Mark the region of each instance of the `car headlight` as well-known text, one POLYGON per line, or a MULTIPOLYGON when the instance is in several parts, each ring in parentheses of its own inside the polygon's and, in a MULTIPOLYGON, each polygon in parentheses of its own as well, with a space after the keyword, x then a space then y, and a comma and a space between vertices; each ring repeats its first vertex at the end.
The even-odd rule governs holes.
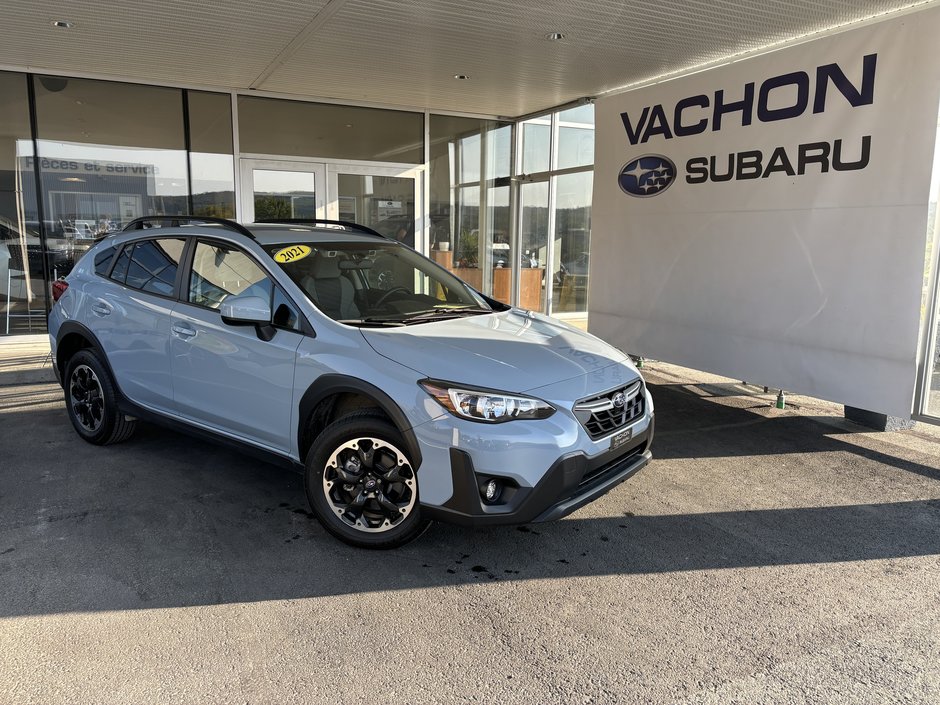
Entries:
POLYGON ((420 386, 439 402, 443 407, 456 416, 471 420, 490 423, 499 423, 516 419, 544 419, 556 412, 554 407, 540 399, 494 391, 467 389, 441 382, 425 380, 419 382, 420 386))

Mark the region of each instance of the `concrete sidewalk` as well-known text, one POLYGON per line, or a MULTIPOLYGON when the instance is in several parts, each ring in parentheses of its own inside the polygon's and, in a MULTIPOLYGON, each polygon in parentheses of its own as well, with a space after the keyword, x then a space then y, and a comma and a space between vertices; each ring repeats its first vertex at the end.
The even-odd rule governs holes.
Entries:
POLYGON ((30 335, 0 338, 0 386, 55 381, 51 358, 49 341, 47 335, 30 335))

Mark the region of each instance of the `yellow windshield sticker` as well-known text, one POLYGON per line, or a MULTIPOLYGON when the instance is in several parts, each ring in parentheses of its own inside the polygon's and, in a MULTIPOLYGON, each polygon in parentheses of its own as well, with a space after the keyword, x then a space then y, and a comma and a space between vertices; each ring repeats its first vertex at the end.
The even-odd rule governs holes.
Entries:
POLYGON ((312 252, 311 248, 305 245, 292 245, 276 252, 273 256, 274 260, 279 263, 290 263, 308 256, 312 252))

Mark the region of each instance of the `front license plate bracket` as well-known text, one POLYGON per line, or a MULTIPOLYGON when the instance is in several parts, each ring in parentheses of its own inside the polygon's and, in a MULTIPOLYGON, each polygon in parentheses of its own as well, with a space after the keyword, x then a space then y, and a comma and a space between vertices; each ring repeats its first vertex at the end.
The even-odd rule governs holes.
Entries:
POLYGON ((611 450, 617 449, 632 439, 633 433, 633 428, 629 428, 618 433, 611 437, 610 446, 611 450))

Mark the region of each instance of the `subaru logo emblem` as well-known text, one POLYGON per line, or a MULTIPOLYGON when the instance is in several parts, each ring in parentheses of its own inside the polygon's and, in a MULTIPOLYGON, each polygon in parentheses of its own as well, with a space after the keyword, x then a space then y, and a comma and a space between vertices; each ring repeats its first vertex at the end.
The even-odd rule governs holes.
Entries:
POLYGON ((623 391, 615 393, 611 399, 613 406, 617 408, 621 408, 625 406, 626 402, 626 397, 623 391))
POLYGON ((618 177, 619 187, 627 194, 638 197, 648 197, 657 195, 667 189, 674 181, 677 173, 676 166, 669 158, 659 155, 645 155, 634 159, 623 166, 618 177))

